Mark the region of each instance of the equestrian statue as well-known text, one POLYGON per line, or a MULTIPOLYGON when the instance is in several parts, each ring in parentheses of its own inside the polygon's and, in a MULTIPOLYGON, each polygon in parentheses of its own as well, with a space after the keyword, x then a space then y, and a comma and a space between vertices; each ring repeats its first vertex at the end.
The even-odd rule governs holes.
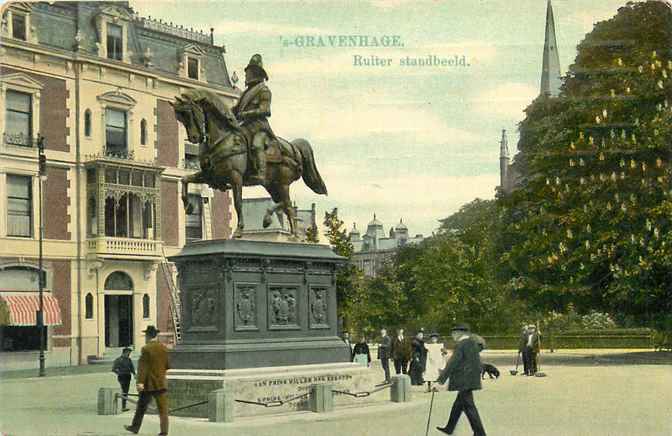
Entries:
POLYGON ((274 134, 268 121, 270 114, 271 92, 266 83, 268 77, 259 54, 254 54, 245 70, 245 80, 246 88, 235 106, 231 108, 214 93, 206 90, 190 90, 177 97, 173 105, 177 120, 185 127, 189 141, 200 145, 200 171, 182 178, 182 199, 188 214, 192 207, 189 203, 187 197, 189 183, 206 183, 213 188, 223 191, 232 190, 238 225, 233 237, 241 237, 244 226, 242 207, 242 187, 262 185, 277 205, 267 211, 263 219, 264 229, 270 225, 272 215, 281 210, 288 218, 291 234, 296 238, 295 213, 290 197, 290 184, 302 177, 309 188, 318 194, 327 194, 327 189, 317 169, 311 145, 304 139, 296 139, 290 142, 274 134))

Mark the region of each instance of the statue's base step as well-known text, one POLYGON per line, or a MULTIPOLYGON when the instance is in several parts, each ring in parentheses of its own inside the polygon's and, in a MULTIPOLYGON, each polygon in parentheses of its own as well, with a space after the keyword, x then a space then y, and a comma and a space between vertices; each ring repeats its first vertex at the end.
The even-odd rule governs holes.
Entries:
MULTIPOLYGON (((238 417, 262 415, 285 414, 289 412, 310 410, 309 395, 311 385, 320 384, 331 384, 334 390, 354 393, 371 391, 377 388, 384 378, 382 371, 376 370, 352 363, 323 364, 222 370, 191 370, 187 369, 169 370, 168 375, 168 383, 170 410, 207 400, 210 392, 221 389, 231 392, 235 400, 240 400, 245 402, 235 401, 233 415, 238 417), (304 394, 306 395, 273 408, 256 403, 283 402, 304 394)), ((334 407, 391 401, 389 389, 384 389, 367 396, 358 398, 334 391, 334 407)), ((173 415, 208 418, 208 404, 177 410, 173 415)))
POLYGON ((341 339, 335 336, 325 337, 309 337, 263 338, 224 340, 215 344, 198 344, 182 343, 177 345, 171 350, 170 359, 172 368, 178 369, 191 370, 201 369, 210 371, 224 368, 228 371, 234 369, 273 367, 281 367, 311 364, 329 364, 333 362, 347 362, 349 359, 347 347, 341 339))

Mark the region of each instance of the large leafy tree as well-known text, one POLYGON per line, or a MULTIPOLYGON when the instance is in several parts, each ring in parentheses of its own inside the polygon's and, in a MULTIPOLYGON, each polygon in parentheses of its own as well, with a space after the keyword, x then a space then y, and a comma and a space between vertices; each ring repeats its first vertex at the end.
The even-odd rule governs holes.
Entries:
POLYGON ((341 267, 336 275, 337 303, 338 316, 342 319, 345 326, 348 327, 348 312, 353 303, 353 296, 355 293, 355 288, 359 282, 361 272, 350 262, 354 252, 354 248, 345 229, 344 223, 338 216, 338 209, 334 208, 331 212, 325 212, 323 224, 325 228, 325 235, 335 253, 346 258, 348 262, 341 267))
POLYGON ((520 303, 510 298, 508 291, 497 283, 496 274, 498 218, 498 204, 494 201, 476 200, 462 207, 460 211, 443 220, 440 234, 426 239, 422 244, 405 246, 399 249, 392 262, 373 278, 365 279, 356 286, 352 298, 352 323, 361 329, 385 327, 391 328, 402 326, 412 330, 422 327, 447 332, 456 321, 469 323, 477 331, 485 333, 517 331, 520 311, 520 303))
POLYGON ((666 2, 648 1, 643 3, 627 3, 612 19, 598 23, 579 45, 575 62, 570 68, 558 99, 541 96, 526 109, 527 116, 520 126, 519 160, 522 168, 521 187, 502 202, 505 212, 504 217, 502 271, 513 278, 510 285, 540 309, 563 309, 571 302, 579 308, 600 308, 626 314, 644 321, 653 321, 672 310, 672 238, 671 234, 672 200, 671 180, 672 136, 671 122, 672 94, 672 12, 666 2))

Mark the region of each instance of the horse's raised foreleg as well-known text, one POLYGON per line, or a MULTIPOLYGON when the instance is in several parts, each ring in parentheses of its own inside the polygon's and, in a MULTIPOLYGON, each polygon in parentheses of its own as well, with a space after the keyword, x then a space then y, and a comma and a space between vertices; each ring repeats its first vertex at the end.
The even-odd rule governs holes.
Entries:
POLYGON ((282 208, 281 200, 280 195, 277 189, 275 184, 271 184, 273 185, 266 186, 266 190, 271 196, 272 201, 277 204, 267 210, 263 218, 262 223, 264 229, 270 226, 272 222, 272 215, 282 208))
POLYGON ((264 218, 264 228, 271 224, 271 215, 281 208, 289 222, 289 231, 294 238, 298 237, 296 230, 296 215, 292 206, 292 201, 289 197, 289 185, 276 186, 270 193, 272 198, 278 204, 273 208, 268 210, 264 218))
POLYGON ((188 201, 188 187, 189 183, 202 183, 205 181, 201 172, 198 172, 193 174, 182 177, 181 180, 182 189, 181 196, 183 203, 184 208, 186 213, 189 214, 192 212, 193 207, 188 201))
POLYGON ((242 191, 243 185, 242 175, 241 177, 238 173, 233 173, 231 180, 231 188, 233 196, 234 204, 238 221, 237 228, 233 236, 235 238, 240 238, 244 229, 244 220, 242 207, 243 205, 242 191))
POLYGON ((288 219, 290 226, 290 232, 293 237, 298 238, 296 226, 296 215, 293 207, 292 206, 290 201, 288 201, 283 205, 283 209, 288 219))

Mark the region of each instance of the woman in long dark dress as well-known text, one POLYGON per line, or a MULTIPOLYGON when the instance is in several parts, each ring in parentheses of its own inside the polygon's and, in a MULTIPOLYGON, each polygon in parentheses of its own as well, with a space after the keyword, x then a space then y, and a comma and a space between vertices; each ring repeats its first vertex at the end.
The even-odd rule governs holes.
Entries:
POLYGON ((412 352, 410 369, 411 385, 423 385, 424 382, 423 377, 423 373, 425 370, 427 355, 427 350, 424 343, 424 332, 418 332, 412 343, 412 352))
POLYGON ((366 341, 366 337, 362 334, 358 343, 354 346, 353 353, 353 361, 362 364, 366 361, 366 366, 371 367, 371 357, 369 347, 366 341))

